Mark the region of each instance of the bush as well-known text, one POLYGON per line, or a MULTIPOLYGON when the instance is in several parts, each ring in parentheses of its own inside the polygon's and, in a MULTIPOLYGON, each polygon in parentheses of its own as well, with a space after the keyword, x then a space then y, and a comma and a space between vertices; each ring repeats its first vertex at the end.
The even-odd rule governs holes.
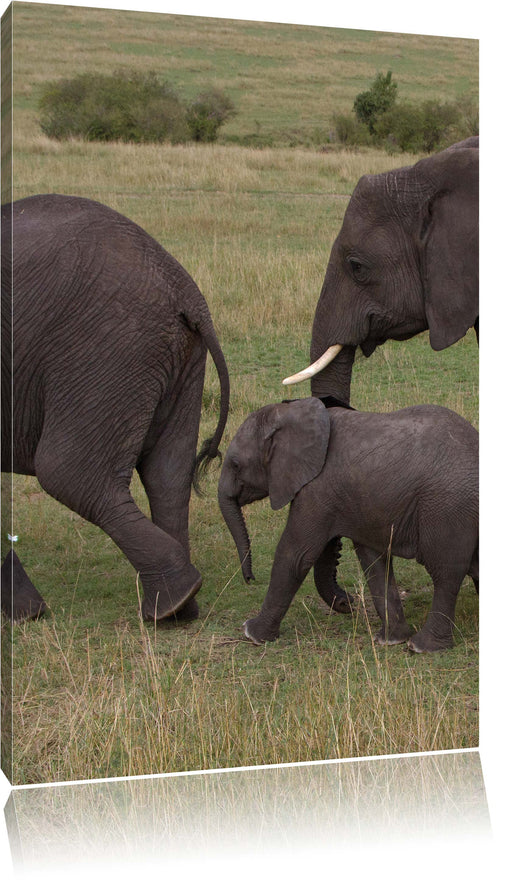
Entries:
POLYGON ((219 89, 211 89, 200 94, 197 98, 188 108, 186 116, 189 129, 193 140, 200 142, 213 142, 217 140, 219 128, 237 113, 228 95, 219 89))
POLYGON ((452 140, 461 140, 471 136, 479 135, 479 110, 478 99, 466 92, 456 100, 455 104, 458 112, 457 133, 458 137, 452 140))
POLYGON ((416 153, 422 151, 423 129, 421 109, 417 106, 402 103, 395 106, 382 115, 376 124, 374 133, 376 141, 384 144, 390 151, 398 150, 416 153))
POLYGON ((44 134, 60 140, 76 137, 91 141, 160 142, 164 141, 179 142, 187 140, 188 132, 185 109, 178 98, 166 83, 160 80, 155 73, 123 72, 119 71, 109 75, 87 73, 48 84, 43 91, 39 105, 41 113, 40 124, 44 134))
POLYGON ((392 78, 392 72, 388 71, 386 75, 378 73, 369 90, 358 95, 355 99, 353 109, 358 120, 368 128, 370 134, 374 134, 377 121, 381 115, 388 111, 395 104, 398 88, 397 84, 391 82, 392 78))
POLYGON ((478 134, 478 125, 476 121, 476 131, 468 131, 469 127, 462 116, 461 105, 457 102, 446 103, 430 100, 418 105, 404 103, 395 105, 379 118, 375 126, 375 138, 391 150, 397 149, 413 153, 424 152, 429 153, 447 146, 472 134, 478 134))
POLYGON ((369 90, 358 95, 354 102, 353 108, 355 115, 334 114, 332 120, 337 140, 343 144, 358 146, 365 145, 384 146, 387 150, 417 153, 436 151, 479 132, 478 103, 476 98, 467 94, 459 97, 456 101, 443 103, 435 100, 428 100, 418 105, 407 102, 396 103, 397 86, 392 80, 392 72, 388 71, 387 75, 378 74, 369 90))
POLYGON ((371 137, 367 127, 363 125, 353 116, 342 114, 337 114, 332 116, 332 123, 337 140, 343 144, 348 145, 369 145, 371 142, 371 137))

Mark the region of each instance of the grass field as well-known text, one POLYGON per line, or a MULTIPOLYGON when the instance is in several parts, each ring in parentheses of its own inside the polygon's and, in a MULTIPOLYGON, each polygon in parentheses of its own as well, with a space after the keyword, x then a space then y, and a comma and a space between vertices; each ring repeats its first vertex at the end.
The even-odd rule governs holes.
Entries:
MULTIPOLYGON (((307 147, 335 110, 346 110, 378 69, 393 69, 408 95, 454 97, 461 89, 478 84, 475 42, 208 20, 15 4, 16 53, 14 76, 14 197, 44 192, 74 193, 100 200, 136 220, 183 263, 207 297, 233 380, 231 411, 223 449, 249 411, 283 397, 282 379, 307 362, 312 318, 331 246, 357 178, 417 159, 365 150, 355 153, 307 147), (117 66, 164 69, 185 95, 207 81, 227 89, 242 109, 217 145, 163 147, 50 142, 37 127, 37 89, 43 81, 83 69, 111 70, 113 52, 117 66), (234 137, 269 132, 280 146, 255 150, 234 143, 234 137), (289 147, 295 129, 308 133, 301 146, 289 147)), ((469 580, 460 591, 454 651, 414 658, 403 647, 377 648, 371 640, 377 621, 350 543, 345 542, 339 574, 344 585, 362 597, 358 617, 328 616, 308 576, 285 619, 278 642, 257 649, 242 638, 241 623, 260 608, 286 512, 272 512, 267 501, 251 507, 247 514, 253 543, 255 587, 244 586, 235 549, 215 503, 218 472, 210 471, 203 498, 191 497, 192 559, 203 575, 199 620, 179 629, 172 622, 151 628, 139 620, 136 573, 106 535, 45 495, 34 478, 14 476, 14 528, 19 556, 51 609, 42 621, 12 628, 3 622, 4 675, 13 659, 14 691, 5 698, 8 719, 12 711, 13 742, 4 748, 14 784, 468 747, 478 745, 478 600, 469 580)), ((403 344, 389 342, 368 360, 359 355, 354 369, 353 404, 360 409, 387 410, 424 401, 448 405, 478 426, 478 352, 473 333, 448 350, 434 354, 425 334, 403 344)), ((428 574, 413 562, 397 561, 396 570, 408 620, 417 627, 424 621, 432 596, 428 574)), ((213 366, 208 362, 200 437, 205 438, 216 424, 218 388, 213 366)), ((145 509, 146 501, 136 478, 133 493, 145 509)), ((10 494, 11 478, 4 475, 4 499, 10 494)))
POLYGON ((41 86, 46 81, 93 70, 104 74, 118 68, 154 71, 169 82, 180 97, 188 102, 208 85, 227 90, 239 114, 221 130, 221 139, 271 139, 274 144, 322 143, 328 139, 333 113, 350 113, 356 95, 369 87, 377 72, 391 70, 399 88, 398 97, 420 102, 430 97, 448 102, 465 93, 478 94, 478 43, 473 40, 270 23, 124 12, 14 3, 15 46, 14 75, 16 80, 15 107, 18 112, 17 131, 35 131, 35 114, 41 86))

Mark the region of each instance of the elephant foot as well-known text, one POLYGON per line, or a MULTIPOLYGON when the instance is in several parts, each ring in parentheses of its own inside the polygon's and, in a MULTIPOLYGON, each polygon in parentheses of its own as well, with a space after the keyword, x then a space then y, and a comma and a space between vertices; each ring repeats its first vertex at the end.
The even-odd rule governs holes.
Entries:
POLYGON ((375 638, 376 643, 381 646, 389 646, 406 643, 413 633, 413 629, 405 622, 404 623, 396 626, 393 629, 382 627, 376 635, 375 638))
POLYGON ((352 614, 356 603, 356 599, 337 584, 337 570, 342 548, 342 543, 340 537, 334 537, 327 544, 315 563, 314 568, 314 578, 316 587, 320 596, 329 609, 330 613, 352 614))
POLYGON ((198 614, 198 607, 190 603, 202 585, 202 579, 200 573, 190 564, 177 573, 171 572, 154 576, 141 576, 144 590, 144 598, 141 606, 142 618, 147 621, 158 621, 180 613, 183 609, 185 617, 192 613, 192 618, 196 618, 198 614))
POLYGON ((267 624, 262 624, 258 617, 256 617, 246 621, 243 625, 245 636, 255 644, 259 646, 266 642, 271 642, 276 640, 279 636, 279 628, 277 627, 269 628, 267 624))
POLYGON ((424 629, 409 638, 407 646, 409 650, 416 653, 435 652, 453 648, 453 640, 451 636, 437 637, 431 632, 424 629))
POLYGON ((190 622, 196 620, 199 616, 199 606, 195 597, 194 597, 187 601, 174 615, 175 619, 180 623, 190 622))
POLYGON ((345 592, 339 592, 334 596, 329 608, 331 613, 352 614, 355 608, 356 602, 355 597, 345 592))
POLYGON ((39 618, 47 609, 45 602, 27 575, 16 553, 11 550, 7 555, 1 569, 1 608, 5 615, 14 623, 18 623, 39 618))

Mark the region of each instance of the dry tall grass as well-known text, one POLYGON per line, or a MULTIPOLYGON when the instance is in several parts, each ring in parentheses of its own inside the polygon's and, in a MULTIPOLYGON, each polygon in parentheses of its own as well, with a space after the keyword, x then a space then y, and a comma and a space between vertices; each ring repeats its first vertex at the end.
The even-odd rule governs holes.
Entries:
POLYGON ((15 132, 15 178, 16 198, 39 191, 50 173, 54 181, 56 162, 59 168, 58 181, 62 192, 76 192, 77 188, 90 192, 109 181, 113 192, 144 196, 179 191, 234 193, 295 193, 302 196, 335 193, 350 194, 361 174, 374 174, 415 161, 417 157, 402 153, 399 159, 374 149, 347 151, 318 152, 302 148, 281 148, 253 149, 219 144, 205 145, 98 144, 73 140, 59 143, 33 131, 33 121, 21 118, 15 132), (22 162, 23 174, 18 173, 22 162))
POLYGON ((463 668, 448 688, 439 685, 435 670, 422 660, 412 659, 397 673, 393 656, 374 647, 370 661, 364 645, 372 641, 371 632, 355 628, 352 636, 340 644, 338 656, 325 667, 326 651, 317 632, 319 624, 313 610, 310 639, 297 638, 292 667, 280 664, 276 652, 274 673, 267 670, 266 650, 255 650, 240 639, 214 635, 205 638, 201 628, 174 646, 140 622, 138 629, 120 621, 108 660, 98 663, 98 651, 102 642, 101 625, 80 635, 72 622, 44 623, 36 637, 31 626, 24 626, 18 640, 26 661, 18 667, 12 715, 17 723, 16 768, 23 771, 22 782, 148 774, 149 770, 160 772, 295 762, 321 758, 354 757, 456 748, 466 739, 474 710, 468 697, 457 695, 463 668), (267 674, 261 683, 244 666, 248 654, 258 654, 267 674), (39 690, 34 696, 33 683, 36 667, 39 690))

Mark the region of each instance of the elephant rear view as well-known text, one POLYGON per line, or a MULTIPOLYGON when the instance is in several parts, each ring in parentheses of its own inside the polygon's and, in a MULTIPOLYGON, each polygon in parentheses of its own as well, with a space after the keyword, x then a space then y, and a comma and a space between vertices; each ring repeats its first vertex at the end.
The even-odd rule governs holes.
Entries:
MULTIPOLYGON (((36 476, 45 491, 86 519, 101 527, 120 548, 140 575, 144 593, 142 608, 144 618, 158 620, 178 612, 197 616, 195 597, 202 578, 190 560, 188 525, 191 485, 199 466, 216 456, 228 415, 230 378, 204 297, 184 268, 138 225, 104 205, 84 198, 58 195, 38 195, 2 207, 2 470, 36 476), (215 433, 196 454, 207 349, 215 362, 220 382, 220 415, 215 433), (151 520, 140 511, 129 492, 133 470, 137 468, 150 503, 151 520)), ((12 551, 2 567, 2 607, 16 622, 34 614, 26 599, 27 577, 12 551)))

